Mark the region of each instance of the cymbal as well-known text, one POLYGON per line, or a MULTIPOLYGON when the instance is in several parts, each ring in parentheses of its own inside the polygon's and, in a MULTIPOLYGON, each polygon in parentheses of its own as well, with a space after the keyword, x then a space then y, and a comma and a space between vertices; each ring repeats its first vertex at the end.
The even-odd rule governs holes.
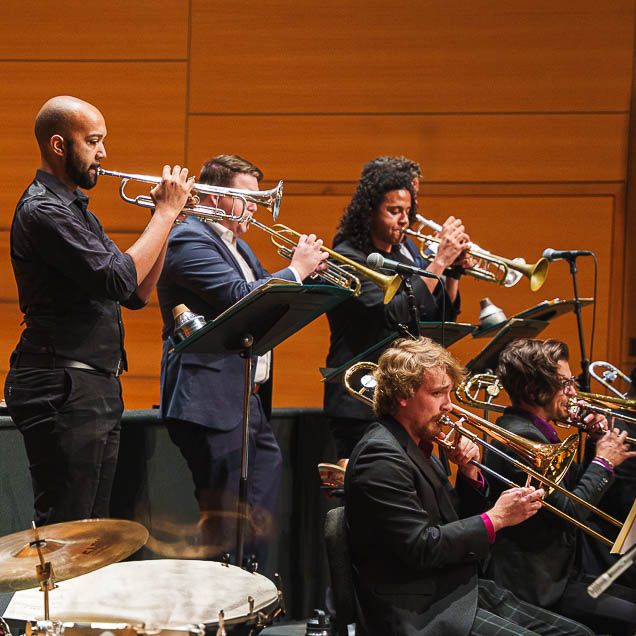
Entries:
MULTIPOLYGON (((145 527, 136 522, 116 519, 87 519, 37 527, 39 539, 45 542, 41 549, 44 560, 52 564, 56 582, 66 580, 98 569, 109 564, 120 561, 133 553, 145 544, 148 538, 148 532, 145 527)), ((16 532, 0 539, 0 592, 9 592, 40 586, 36 574, 36 567, 40 562, 37 549, 31 545, 35 537, 33 529, 16 532)))

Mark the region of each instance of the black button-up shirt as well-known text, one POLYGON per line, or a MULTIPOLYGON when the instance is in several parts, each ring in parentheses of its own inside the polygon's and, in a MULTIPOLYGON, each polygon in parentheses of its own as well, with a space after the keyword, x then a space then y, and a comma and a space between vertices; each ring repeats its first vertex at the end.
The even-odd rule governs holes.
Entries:
POLYGON ((87 209, 88 197, 79 190, 72 191, 49 173, 38 170, 34 180, 23 194, 17 206, 11 228, 11 258, 18 289, 20 306, 26 326, 16 348, 17 352, 44 353, 80 361, 105 371, 114 372, 121 361, 125 369, 124 334, 119 303, 134 310, 144 305, 136 296, 137 272, 131 257, 121 252, 107 236, 97 218, 87 209))

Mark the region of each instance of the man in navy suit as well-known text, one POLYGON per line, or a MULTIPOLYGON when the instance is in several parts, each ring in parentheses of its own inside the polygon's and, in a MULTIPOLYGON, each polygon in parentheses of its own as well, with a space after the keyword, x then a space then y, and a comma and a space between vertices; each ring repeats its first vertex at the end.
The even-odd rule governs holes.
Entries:
MULTIPOLYGON (((163 349, 161 373, 161 411, 172 440, 179 447, 191 470, 201 514, 201 525, 206 557, 217 558, 233 550, 235 538, 237 502, 241 459, 244 371, 244 363, 239 354, 222 354, 169 353, 174 325, 172 309, 181 303, 207 319, 214 318, 270 278, 249 246, 240 237, 248 230, 249 222, 226 221, 206 222, 190 217, 172 232, 158 291, 163 320, 163 349)), ((271 408, 271 352, 254 360, 253 389, 250 401, 249 475, 248 490, 249 520, 244 553, 263 563, 279 491, 282 461, 279 447, 268 421, 271 408)), ((222 155, 205 162, 198 183, 256 191, 264 174, 256 166, 238 156, 222 155)), ((273 277, 299 282, 318 269, 327 255, 314 235, 302 235, 289 266, 275 273, 273 277)), ((202 204, 215 206, 229 212, 233 204, 229 197, 209 196, 202 204)), ((247 210, 253 214, 257 205, 250 203, 247 210)))

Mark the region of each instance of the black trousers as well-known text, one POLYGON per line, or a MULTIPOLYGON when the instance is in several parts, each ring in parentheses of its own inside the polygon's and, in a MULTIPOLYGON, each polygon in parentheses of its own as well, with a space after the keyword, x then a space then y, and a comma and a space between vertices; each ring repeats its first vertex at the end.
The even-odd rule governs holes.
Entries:
POLYGON ((5 397, 10 415, 24 439, 32 481, 36 524, 40 525, 87 518, 108 517, 111 492, 116 468, 123 403, 119 379, 92 371, 72 369, 11 368, 5 380, 5 397))
MULTIPOLYGON (((242 426, 230 431, 220 431, 188 422, 170 420, 165 422, 172 441, 177 445, 187 462, 193 477, 195 493, 201 513, 200 531, 206 559, 219 559, 228 553, 234 563, 236 540, 237 516, 242 444, 242 426)), ((266 563, 267 548, 274 531, 274 523, 282 475, 282 457, 279 446, 257 396, 253 394, 250 399, 250 423, 248 457, 247 517, 244 551, 246 557, 254 554, 262 571, 266 563)))
POLYGON ((616 636, 634 636, 636 632, 636 590, 615 583, 596 599, 589 596, 587 592, 587 587, 597 577, 585 575, 569 582, 559 602, 551 609, 564 615, 572 617, 588 626, 598 633, 616 636))

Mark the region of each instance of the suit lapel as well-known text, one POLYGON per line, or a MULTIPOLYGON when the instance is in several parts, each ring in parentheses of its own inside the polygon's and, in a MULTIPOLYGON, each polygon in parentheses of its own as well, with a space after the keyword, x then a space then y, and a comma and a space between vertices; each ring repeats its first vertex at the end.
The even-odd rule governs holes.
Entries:
POLYGON ((253 272, 256 279, 262 278, 264 274, 263 274, 261 266, 254 253, 246 242, 240 239, 237 239, 237 248, 242 257, 244 258, 253 272))
POLYGON ((450 496, 450 486, 447 478, 441 466, 433 463, 437 460, 433 457, 427 459, 423 453, 415 444, 403 427, 395 420, 386 418, 382 422, 390 432, 394 435, 409 457, 417 467, 424 477, 431 485, 437 501, 441 516, 446 522, 458 520, 458 516, 450 496))
POLYGON ((226 244, 211 226, 205 223, 204 224, 212 239, 217 244, 220 253, 226 261, 228 261, 239 274, 239 275, 245 279, 245 277, 238 262, 226 244))

